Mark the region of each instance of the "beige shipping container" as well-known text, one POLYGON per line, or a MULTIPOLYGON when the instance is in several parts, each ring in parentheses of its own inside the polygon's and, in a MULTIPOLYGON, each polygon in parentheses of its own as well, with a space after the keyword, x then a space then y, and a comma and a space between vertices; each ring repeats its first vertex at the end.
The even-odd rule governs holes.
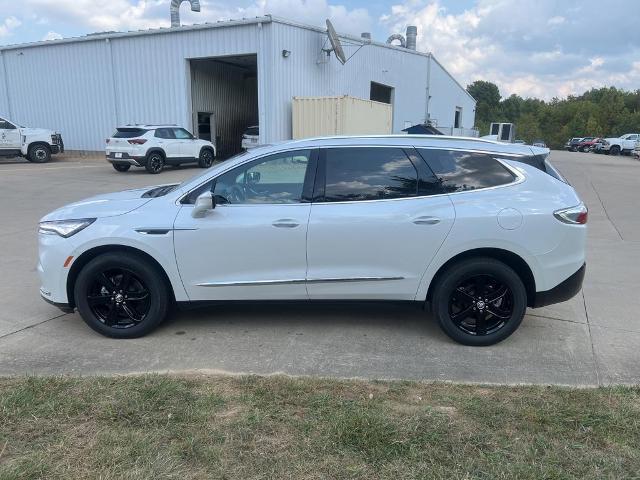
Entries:
POLYGON ((292 131, 293 139, 298 139, 321 136, 345 135, 380 134, 390 134, 392 130, 392 105, 348 96, 337 96, 335 97, 294 97, 292 103, 292 131))

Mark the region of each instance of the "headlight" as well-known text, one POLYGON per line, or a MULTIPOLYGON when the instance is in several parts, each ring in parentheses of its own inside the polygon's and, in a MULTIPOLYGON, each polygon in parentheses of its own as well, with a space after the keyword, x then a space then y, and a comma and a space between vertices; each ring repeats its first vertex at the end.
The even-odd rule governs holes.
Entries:
POLYGON ((85 218, 85 219, 50 221, 40 222, 39 227, 39 233, 44 234, 56 234, 62 237, 67 238, 79 232, 91 224, 97 219, 93 218, 85 218))

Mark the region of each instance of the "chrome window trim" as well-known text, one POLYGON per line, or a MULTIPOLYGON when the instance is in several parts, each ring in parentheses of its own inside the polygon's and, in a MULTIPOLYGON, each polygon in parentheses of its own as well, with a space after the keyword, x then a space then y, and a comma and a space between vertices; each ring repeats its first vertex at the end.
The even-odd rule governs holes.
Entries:
POLYGON ((266 153, 260 156, 250 158, 221 172, 215 177, 210 177, 193 188, 176 200, 175 204, 182 207, 193 207, 193 204, 182 204, 181 201, 193 191, 210 181, 228 172, 233 169, 262 158, 277 154, 301 150, 307 150, 335 148, 403 148, 437 150, 446 150, 485 154, 490 155, 516 177, 511 183, 478 189, 455 192, 388 199, 358 200, 331 202, 302 202, 285 204, 281 203, 239 204, 229 206, 252 206, 297 205, 346 204, 372 202, 385 202, 403 200, 411 200, 465 194, 490 190, 518 185, 527 179, 522 173, 506 163, 511 158, 502 158, 500 157, 522 158, 530 155, 515 153, 506 153, 480 149, 471 149, 459 147, 430 146, 400 145, 363 145, 323 145, 306 148, 302 147, 292 148, 266 153))

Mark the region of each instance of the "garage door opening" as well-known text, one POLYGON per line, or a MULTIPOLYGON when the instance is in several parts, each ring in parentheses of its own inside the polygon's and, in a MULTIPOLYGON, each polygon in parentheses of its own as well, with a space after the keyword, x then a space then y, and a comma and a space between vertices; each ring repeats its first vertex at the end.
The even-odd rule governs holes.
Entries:
POLYGON ((193 133, 200 138, 212 141, 216 146, 219 159, 225 159, 240 152, 243 132, 249 127, 258 125, 257 55, 241 55, 190 60, 193 133))

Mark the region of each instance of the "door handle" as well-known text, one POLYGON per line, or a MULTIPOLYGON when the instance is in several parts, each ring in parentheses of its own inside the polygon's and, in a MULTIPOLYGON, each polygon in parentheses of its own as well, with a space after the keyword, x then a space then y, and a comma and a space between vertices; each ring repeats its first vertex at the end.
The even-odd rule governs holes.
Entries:
POLYGON ((299 224, 298 222, 292 219, 280 219, 273 222, 272 225, 277 228, 294 228, 300 225, 299 224))
POLYGON ((439 218, 430 216, 421 216, 413 220, 413 223, 419 225, 434 225, 439 224, 441 220, 439 218))

